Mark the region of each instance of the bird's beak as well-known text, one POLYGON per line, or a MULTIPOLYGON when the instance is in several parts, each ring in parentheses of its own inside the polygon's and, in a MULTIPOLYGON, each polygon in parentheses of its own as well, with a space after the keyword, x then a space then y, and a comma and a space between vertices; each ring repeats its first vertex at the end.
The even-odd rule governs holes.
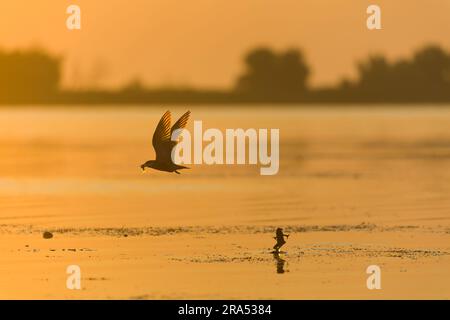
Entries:
POLYGON ((142 170, 142 172, 145 172, 145 166, 143 165, 140 166, 142 170))

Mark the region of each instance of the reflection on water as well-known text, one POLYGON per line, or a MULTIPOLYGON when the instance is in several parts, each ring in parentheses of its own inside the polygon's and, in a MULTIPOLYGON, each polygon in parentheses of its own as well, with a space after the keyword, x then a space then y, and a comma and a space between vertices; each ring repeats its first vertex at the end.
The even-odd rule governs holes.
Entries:
POLYGON ((282 258, 280 256, 278 252, 274 252, 273 255, 274 258, 276 262, 276 271, 278 274, 282 274, 286 272, 285 271, 284 269, 286 261, 282 258))

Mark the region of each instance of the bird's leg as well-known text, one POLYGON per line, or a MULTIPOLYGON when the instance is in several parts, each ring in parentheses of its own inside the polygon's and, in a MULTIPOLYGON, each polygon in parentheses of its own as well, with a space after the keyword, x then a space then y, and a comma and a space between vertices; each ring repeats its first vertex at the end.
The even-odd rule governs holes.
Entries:
POLYGON ((176 169, 174 172, 178 174, 180 174, 180 171, 179 173, 176 169))

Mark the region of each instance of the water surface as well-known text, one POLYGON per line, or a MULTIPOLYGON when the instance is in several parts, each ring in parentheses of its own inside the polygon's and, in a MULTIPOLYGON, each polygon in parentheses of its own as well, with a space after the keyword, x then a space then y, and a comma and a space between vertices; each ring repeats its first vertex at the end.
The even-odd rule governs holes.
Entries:
POLYGON ((310 225, 367 223, 405 225, 448 225, 450 214, 450 108, 395 106, 371 107, 283 107, 274 105, 265 107, 189 106, 193 114, 187 129, 192 129, 192 120, 202 120, 204 128, 280 128, 280 170, 276 176, 261 176, 257 165, 197 165, 179 175, 153 171, 141 172, 139 165, 155 156, 150 142, 154 128, 165 109, 170 109, 176 119, 188 108, 170 107, 81 107, 77 108, 51 107, 20 108, 4 107, 0 109, 0 224, 29 224, 37 226, 78 227, 117 227, 211 225, 310 225))

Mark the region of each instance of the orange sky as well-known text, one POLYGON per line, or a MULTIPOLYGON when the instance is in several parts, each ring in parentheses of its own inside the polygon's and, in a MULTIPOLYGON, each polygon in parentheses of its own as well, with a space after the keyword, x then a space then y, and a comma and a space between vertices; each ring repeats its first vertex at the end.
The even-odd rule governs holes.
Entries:
POLYGON ((354 62, 370 53, 383 52, 391 58, 407 55, 414 49, 426 43, 437 43, 450 50, 450 0, 210 0, 56 0, 2 0, 0 4, 0 47, 9 48, 40 46, 65 56, 64 83, 69 86, 104 85, 113 86, 122 84, 131 78, 140 77, 147 85, 186 85, 214 87, 229 87, 242 69, 242 55, 249 49, 259 45, 268 45, 277 49, 289 47, 301 47, 313 69, 312 84, 330 84, 345 75, 351 75, 354 70, 354 62), (71 4, 79 4, 82 11, 82 31, 70 31, 65 28, 66 7, 71 4), (379 4, 382 9, 382 31, 369 31, 366 27, 366 9, 369 4, 379 4))

